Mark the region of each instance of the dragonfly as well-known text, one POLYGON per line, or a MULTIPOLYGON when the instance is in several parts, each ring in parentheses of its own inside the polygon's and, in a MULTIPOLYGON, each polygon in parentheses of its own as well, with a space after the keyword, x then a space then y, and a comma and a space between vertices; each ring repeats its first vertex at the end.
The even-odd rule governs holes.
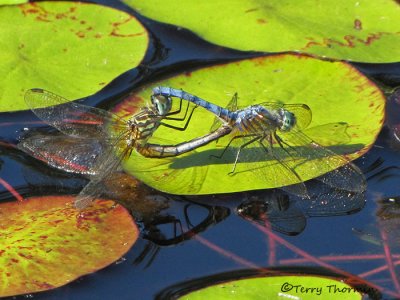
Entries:
MULTIPOLYGON (((35 156, 38 149, 42 149, 52 143, 60 148, 49 152, 58 156, 38 157, 44 161, 54 167, 70 172, 86 175, 91 179, 79 194, 74 203, 76 208, 84 209, 95 199, 99 197, 104 180, 121 169, 121 162, 129 157, 134 150, 144 156, 158 158, 178 155, 193 150, 184 143, 176 145, 163 145, 148 143, 154 132, 160 126, 165 126, 177 130, 186 130, 196 106, 191 111, 188 117, 189 103, 183 117, 176 117, 182 110, 182 98, 178 110, 172 111, 172 98, 154 95, 151 98, 151 105, 142 108, 127 120, 121 118, 110 112, 97 108, 80 104, 75 102, 69 102, 63 97, 42 89, 36 88, 27 91, 25 95, 25 101, 37 117, 61 132, 64 135, 53 135, 37 134, 26 138, 22 138, 18 146, 22 150, 35 156), (187 121, 182 128, 163 122, 164 120, 187 121)), ((207 141, 195 139, 190 141, 190 146, 194 144, 199 146, 225 134, 228 128, 220 128, 216 133, 209 135, 207 141)))
MULTIPOLYGON (((156 97, 176 97, 190 102, 207 110, 216 116, 216 120, 222 122, 222 128, 230 128, 230 132, 233 136, 222 152, 217 158, 221 158, 229 152, 233 152, 234 160, 230 174, 234 174, 238 163, 242 159, 242 164, 246 165, 246 161, 256 161, 263 162, 269 158, 277 161, 274 170, 275 174, 283 174, 290 182, 295 184, 279 187, 287 192, 310 199, 303 179, 296 169, 300 159, 312 163, 311 168, 317 170, 323 168, 330 171, 317 179, 328 185, 348 192, 363 193, 366 189, 366 181, 362 172, 359 168, 342 156, 335 153, 329 149, 320 145, 307 136, 303 131, 311 124, 312 114, 311 110, 306 104, 284 104, 277 102, 266 102, 241 108, 237 107, 237 92, 226 108, 219 106, 185 91, 168 87, 154 87, 152 95, 156 97), (315 158, 325 158, 316 163, 315 158), (232 146, 237 143, 237 147, 232 146), (259 147, 254 147, 255 143, 259 147)), ((266 176, 262 165, 254 170, 261 176, 266 176)), ((219 124, 215 121, 211 128, 212 133, 219 124)), ((282 184, 276 181, 277 188, 282 184)), ((207 136, 201 138, 207 140, 207 136)), ((190 143, 185 147, 191 147, 190 143)))

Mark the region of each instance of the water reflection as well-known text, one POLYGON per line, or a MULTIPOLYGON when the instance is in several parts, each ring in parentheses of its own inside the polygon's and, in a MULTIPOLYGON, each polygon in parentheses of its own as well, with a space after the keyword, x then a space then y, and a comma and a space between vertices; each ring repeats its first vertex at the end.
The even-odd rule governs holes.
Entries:
POLYGON ((192 203, 174 198, 174 201, 180 202, 175 204, 173 209, 165 210, 159 215, 155 217, 152 221, 145 224, 144 238, 145 238, 160 246, 167 246, 179 243, 192 238, 197 234, 205 231, 210 227, 215 225, 227 218, 230 214, 229 209, 223 207, 192 203))
POLYGON ((304 214, 296 205, 289 195, 279 194, 273 194, 268 197, 267 195, 252 195, 247 197, 248 199, 238 206, 237 211, 240 216, 246 219, 257 222, 265 226, 269 226, 274 230, 289 235, 296 235, 302 232, 306 225, 306 218, 304 214))
POLYGON ((387 106, 386 113, 386 123, 390 131, 390 135, 389 144, 395 149, 400 150, 400 117, 399 119, 400 113, 400 87, 391 92, 388 96, 387 106))
POLYGON ((393 249, 400 250, 400 196, 395 197, 391 197, 378 200, 378 209, 376 213, 377 218, 380 229, 388 236, 386 241, 391 247, 393 251, 393 249))
POLYGON ((272 191, 254 192, 246 196, 246 199, 237 209, 238 214, 246 219, 254 221, 265 226, 269 226, 274 230, 287 235, 296 235, 300 233, 305 229, 307 217, 322 217, 343 215, 350 214, 360 211, 365 205, 365 193, 356 193, 331 187, 315 180, 307 182, 307 188, 310 194, 310 200, 276 191, 272 191))
POLYGON ((198 234, 205 231, 221 222, 230 215, 230 209, 222 207, 189 202, 178 196, 168 196, 159 194, 152 197, 166 197, 171 205, 158 214, 142 221, 142 236, 149 241, 141 252, 134 261, 134 264, 140 264, 145 263, 145 268, 149 267, 153 262, 162 247, 176 245, 193 238, 198 234))

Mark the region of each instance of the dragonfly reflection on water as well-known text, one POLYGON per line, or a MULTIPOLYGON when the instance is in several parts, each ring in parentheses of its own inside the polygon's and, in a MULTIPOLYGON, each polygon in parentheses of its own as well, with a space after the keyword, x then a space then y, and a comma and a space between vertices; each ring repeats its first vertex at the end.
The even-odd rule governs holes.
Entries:
MULTIPOLYGON (((313 170, 325 170, 319 180, 330 186, 354 193, 363 193, 366 189, 366 182, 363 174, 357 167, 342 156, 318 144, 302 132, 310 124, 312 116, 310 108, 304 104, 285 104, 269 102, 249 106, 241 109, 237 108, 237 93, 226 108, 221 107, 181 90, 165 87, 155 87, 153 91, 153 96, 170 98, 175 97, 186 100, 204 108, 214 114, 222 124, 220 128, 226 127, 231 129, 229 133, 233 136, 218 158, 222 158, 230 152, 234 159, 231 173, 235 173, 238 162, 246 167, 248 161, 255 162, 260 162, 256 168, 248 167, 259 174, 261 178, 266 178, 265 167, 261 163, 267 160, 274 160, 278 163, 271 167, 277 176, 273 176, 268 180, 276 180, 274 186, 279 187, 293 194, 309 198, 307 190, 301 175, 296 172, 296 168, 299 164, 299 160, 310 163, 313 170), (291 185, 283 186, 278 180, 283 175, 291 185), (315 163, 315 159, 323 159, 315 163), (260 147, 253 147, 256 143, 260 147)), ((213 133, 219 124, 215 121, 210 131, 213 133)), ((190 143, 186 146, 190 148, 190 143)), ((207 135, 203 139, 207 139, 207 135)))

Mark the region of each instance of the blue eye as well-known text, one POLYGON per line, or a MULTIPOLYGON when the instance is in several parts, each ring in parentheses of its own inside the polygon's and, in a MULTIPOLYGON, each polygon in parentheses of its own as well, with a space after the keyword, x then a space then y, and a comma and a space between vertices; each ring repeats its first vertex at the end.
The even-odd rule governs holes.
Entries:
POLYGON ((284 111, 283 113, 282 120, 282 125, 280 129, 283 131, 288 131, 292 129, 295 126, 296 122, 296 118, 294 114, 288 111, 284 111))
POLYGON ((153 105, 156 109, 158 114, 161 115, 165 115, 171 110, 172 102, 171 98, 162 96, 163 95, 159 95, 157 96, 152 96, 151 99, 153 105))

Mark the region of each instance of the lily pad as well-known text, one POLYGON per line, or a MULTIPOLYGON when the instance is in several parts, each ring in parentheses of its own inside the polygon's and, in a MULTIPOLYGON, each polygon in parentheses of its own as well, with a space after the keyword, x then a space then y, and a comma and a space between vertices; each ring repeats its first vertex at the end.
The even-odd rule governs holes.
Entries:
POLYGON ((94 205, 82 214, 72 207, 73 197, 65 196, 48 196, 50 197, 31 198, 21 202, 4 203, 0 205, 0 235, 2 242, 0 246, 0 279, 0 297, 35 292, 52 289, 66 284, 79 277, 105 267, 118 259, 128 251, 138 237, 138 229, 127 211, 121 206, 114 207, 114 201, 96 201, 94 205))
POLYGON ((0 69, 0 111, 11 111, 27 109, 23 97, 26 90, 38 87, 47 89, 71 99, 81 98, 95 93, 120 74, 137 66, 143 58, 147 48, 149 38, 146 30, 134 17, 124 12, 100 5, 76 2, 64 2, 48 1, 9 6, 0 6, 0 38, 1 48, 0 59, 3 63, 0 69))
POLYGON ((219 45, 240 50, 273 52, 296 51, 325 57, 362 62, 398 62, 400 58, 400 17, 400 6, 395 0, 374 0, 364 1, 354 0, 322 1, 314 0, 292 1, 273 0, 267 1, 209 1, 199 4, 194 1, 187 1, 171 0, 167 1, 153 0, 122 0, 145 16, 159 21, 190 29, 204 39, 219 45))
MULTIPOLYGON (((384 119, 385 98, 376 85, 350 65, 343 62, 329 62, 305 56, 285 54, 247 60, 210 67, 157 82, 139 91, 115 109, 122 116, 131 115, 150 98, 152 88, 158 85, 180 88, 218 105, 225 107, 231 99, 234 93, 238 93, 238 105, 245 106, 264 102, 303 103, 310 107, 313 115, 311 123, 304 133, 336 153, 351 160, 359 157, 369 149, 374 142, 382 126, 384 119), (345 138, 330 137, 333 131, 345 138)), ((170 158, 146 158, 134 151, 124 167, 127 171, 150 186, 165 192, 179 194, 211 194, 280 187, 296 183, 286 176, 274 171, 278 162, 270 156, 265 155, 265 161, 257 162, 249 161, 245 164, 239 160, 234 175, 229 175, 233 165, 234 157, 217 158, 210 155, 220 155, 233 136, 228 135, 218 141, 199 148, 194 152, 170 158)), ((175 145, 209 133, 215 116, 199 106, 195 111, 188 127, 185 131, 178 131, 161 126, 149 142, 165 144, 162 139, 171 140, 175 145)), ((309 180, 332 170, 345 162, 333 166, 325 164, 330 158, 315 157, 315 161, 302 162, 295 168, 302 180, 309 180)), ((255 142, 247 151, 259 146, 255 142)), ((171 124, 178 125, 172 121, 165 121, 171 124)), ((289 163, 290 157, 285 162, 289 163)))
POLYGON ((0 0, 0 5, 13 5, 17 4, 26 3, 29 1, 27 0, 0 0))
POLYGON ((306 300, 323 298, 336 299, 342 299, 351 300, 362 299, 361 294, 352 287, 340 281, 328 278, 313 276, 278 276, 274 277, 265 277, 245 279, 222 283, 195 291, 178 298, 190 300, 211 298, 214 299, 230 299, 234 294, 234 299, 302 299, 306 300))

